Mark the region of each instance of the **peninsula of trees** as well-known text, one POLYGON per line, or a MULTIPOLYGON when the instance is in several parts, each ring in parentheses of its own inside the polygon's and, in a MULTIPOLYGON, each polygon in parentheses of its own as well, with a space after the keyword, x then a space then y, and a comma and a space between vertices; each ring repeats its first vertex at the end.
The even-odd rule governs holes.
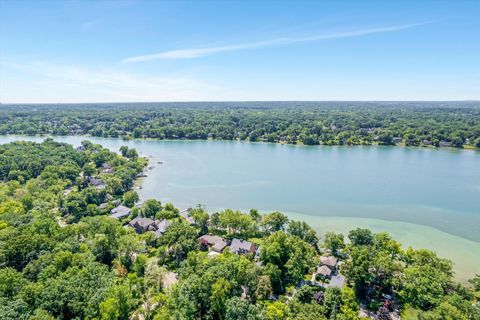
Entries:
POLYGON ((471 280, 469 287, 454 282, 452 263, 427 250, 405 249, 386 233, 375 234, 365 229, 351 230, 347 236, 329 232, 321 239, 307 223, 290 220, 279 211, 263 215, 254 210, 243 212, 228 209, 210 214, 201 206, 180 211, 171 204, 150 199, 138 204, 138 196, 132 187, 148 162, 134 150, 122 146, 119 155, 87 141, 77 148, 48 139, 44 143, 16 142, 0 145, 0 319, 10 320, 97 319, 201 319, 250 320, 395 319, 450 319, 461 320, 480 319, 480 275, 471 280))
POLYGON ((0 134, 51 135, 86 135, 106 137, 169 139, 202 139, 241 140, 313 145, 397 145, 439 147, 471 148, 480 147, 480 104, 476 102, 298 102, 210 102, 200 103, 91 104, 73 105, 3 105, 0 109, 0 134))

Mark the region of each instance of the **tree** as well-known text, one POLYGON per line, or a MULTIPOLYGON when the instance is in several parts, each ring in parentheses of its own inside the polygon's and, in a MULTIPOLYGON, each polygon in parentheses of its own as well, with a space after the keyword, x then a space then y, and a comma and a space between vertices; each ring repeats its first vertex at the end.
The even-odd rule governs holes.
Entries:
POLYGON ((473 286, 473 287, 475 291, 480 291, 480 274, 476 274, 475 277, 467 281, 473 286))
POLYGON ((314 247, 317 248, 318 238, 315 230, 310 227, 306 222, 294 221, 290 221, 288 228, 288 232, 292 235, 296 236, 301 239, 308 243, 314 247))
POLYGON ((28 282, 21 276, 23 275, 12 268, 8 267, 6 268, 0 268, 0 297, 13 298, 21 289, 28 282))
POLYGON ((270 263, 278 267, 282 274, 282 279, 288 279, 291 283, 297 284, 302 279, 304 275, 309 269, 314 267, 316 263, 315 258, 316 254, 314 248, 310 245, 297 237, 285 233, 281 231, 277 231, 264 240, 260 256, 261 260, 266 264, 270 263))
POLYGON ((200 233, 204 234, 208 232, 208 226, 209 216, 203 206, 199 205, 198 206, 189 211, 188 214, 192 217, 194 221, 196 226, 200 227, 200 233))
POLYGON ((401 289, 399 292, 400 299, 405 303, 424 310, 428 310, 433 308, 443 301, 443 296, 452 286, 452 279, 453 275, 451 262, 437 257, 436 254, 428 250, 414 250, 410 248, 405 252, 404 259, 408 265, 403 271, 404 275, 401 284, 401 289))
POLYGON ((197 233, 196 229, 183 222, 174 222, 168 227, 166 231, 159 240, 160 246, 163 246, 163 250, 160 250, 161 258, 167 262, 173 262, 177 267, 186 257, 189 252, 196 249, 198 245, 197 242, 197 233))
POLYGON ((125 192, 123 196, 123 204, 128 207, 132 208, 135 204, 135 203, 139 201, 139 197, 136 191, 132 190, 125 192))
POLYGON ((211 291, 211 297, 212 311, 216 313, 221 319, 226 309, 226 302, 227 298, 230 294, 229 293, 232 287, 230 283, 224 278, 220 278, 212 284, 211 291))
POLYGON ((122 156, 125 157, 127 156, 127 153, 129 149, 128 146, 121 146, 119 150, 122 156))
POLYGON ((436 309, 430 312, 420 313, 418 317, 419 320, 435 320, 439 319, 446 320, 466 320, 470 319, 461 311, 454 306, 447 302, 442 302, 436 309))
POLYGON ((346 248, 349 258, 342 267, 342 272, 353 285, 358 296, 363 299, 377 299, 382 293, 386 293, 390 294, 394 285, 398 282, 397 276, 402 268, 402 264, 399 258, 401 254, 401 249, 400 244, 391 239, 388 234, 382 233, 374 235, 358 228, 354 233, 350 232, 349 237, 354 240, 346 248))
POLYGON ((218 221, 221 227, 226 229, 228 233, 233 235, 238 234, 245 233, 250 230, 254 226, 253 221, 250 215, 244 214, 239 211, 234 211, 230 209, 227 209, 219 213, 218 217, 218 221))
POLYGON ((138 153, 135 149, 131 148, 130 148, 127 153, 126 157, 130 159, 135 159, 139 157, 138 153))
POLYGON ((287 216, 277 211, 263 216, 262 223, 262 224, 268 232, 284 231, 285 227, 289 220, 287 216))
POLYGON ((348 235, 349 238, 352 244, 352 245, 356 246, 361 245, 372 245, 374 242, 374 238, 372 233, 370 230, 366 229, 356 228, 358 229, 351 230, 348 235))
POLYGON ((142 212, 145 217, 151 217, 151 218, 155 217, 157 213, 161 211, 162 209, 160 201, 158 201, 154 199, 149 199, 145 201, 142 206, 142 212))
POLYGON ((337 256, 338 256, 339 252, 339 250, 343 249, 345 247, 344 238, 343 234, 331 232, 326 232, 325 237, 324 246, 331 251, 332 255, 337 256))
POLYGON ((265 319, 265 315, 263 313, 261 306, 253 304, 246 300, 238 297, 233 297, 226 301, 225 320, 261 320, 265 319))
POLYGON ((119 285, 121 286, 116 286, 111 289, 107 299, 101 303, 99 307, 100 311, 100 318, 103 320, 107 320, 128 319, 132 308, 134 304, 134 302, 131 290, 125 285, 119 285))
POLYGON ((89 177, 93 176, 96 172, 96 168, 94 164, 92 163, 88 163, 84 165, 82 170, 85 177, 89 177))
POLYGON ((156 214, 156 218, 161 219, 173 219, 178 217, 179 211, 172 203, 166 203, 162 209, 161 211, 156 214))
POLYGON ((259 223, 260 222, 262 217, 257 209, 251 209, 249 212, 250 216, 255 223, 259 223))
POLYGON ((324 296, 324 300, 323 303, 326 309, 326 316, 331 319, 336 319, 337 316, 340 312, 340 310, 342 302, 342 294, 340 289, 335 287, 329 287, 325 292, 324 296))

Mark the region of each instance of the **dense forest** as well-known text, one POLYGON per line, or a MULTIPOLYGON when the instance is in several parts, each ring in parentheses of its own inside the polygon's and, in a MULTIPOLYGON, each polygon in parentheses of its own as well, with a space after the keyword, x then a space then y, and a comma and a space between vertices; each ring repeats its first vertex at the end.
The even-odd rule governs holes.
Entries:
POLYGON ((0 109, 0 134, 15 134, 88 135, 106 137, 170 139, 209 139, 257 141, 312 145, 394 145, 448 147, 480 147, 480 105, 476 102, 286 102, 216 102, 208 103, 199 103, 98 104, 60 105, 2 105, 0 109))
MULTIPOLYGON (((209 214, 202 205, 183 212, 171 204, 149 199, 141 203, 133 187, 135 178, 141 175, 147 163, 134 149, 122 147, 117 154, 85 140, 79 148, 47 139, 44 143, 16 142, 0 145, 0 319, 10 320, 89 319, 223 319, 227 320, 256 319, 350 320, 366 318, 383 319, 450 319, 460 320, 480 319, 480 274, 466 286, 455 283, 452 262, 438 257, 434 252, 422 249, 404 248, 386 233, 375 234, 366 229, 355 229, 344 235, 330 232, 320 238, 307 223, 291 220, 279 211, 263 215, 256 210, 242 212, 229 209, 209 214)), ((105 110, 103 125, 115 117, 126 119, 130 107, 116 114, 105 110)), ((80 115, 70 111, 59 121, 84 121, 80 115)), ((187 111, 171 111, 176 117, 185 112, 195 114, 194 109, 187 111)), ((38 116, 47 118, 57 114, 43 111, 38 116)), ((49 124, 46 120, 41 130, 49 131, 49 124)), ((30 113, 25 113, 26 123, 33 117, 30 113)), ((84 113, 98 116, 98 110, 84 113)))

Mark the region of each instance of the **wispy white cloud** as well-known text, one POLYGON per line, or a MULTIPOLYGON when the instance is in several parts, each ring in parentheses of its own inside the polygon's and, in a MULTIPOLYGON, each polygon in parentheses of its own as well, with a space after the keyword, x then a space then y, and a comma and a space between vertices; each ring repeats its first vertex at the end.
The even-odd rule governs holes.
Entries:
POLYGON ((0 86, 0 101, 4 103, 11 102, 109 102, 132 101, 179 101, 214 100, 219 96, 232 94, 228 90, 206 82, 188 73, 164 74, 151 75, 122 70, 118 68, 100 68, 70 65, 53 64, 44 62, 31 62, 24 64, 2 62, 3 69, 12 68, 25 74, 22 81, 17 81, 14 72, 3 75, 4 85, 0 86), (24 82, 29 81, 27 86, 24 82))
POLYGON ((224 52, 241 50, 280 45, 285 45, 318 41, 325 40, 364 36, 372 34, 398 31, 430 23, 431 22, 423 22, 425 23, 408 24, 385 27, 377 28, 363 29, 345 32, 323 34, 305 37, 287 38, 279 38, 263 41, 224 46, 210 47, 201 48, 185 49, 166 51, 158 53, 145 55, 135 56, 124 59, 121 63, 127 63, 142 62, 163 59, 185 59, 201 57, 217 53, 224 52))

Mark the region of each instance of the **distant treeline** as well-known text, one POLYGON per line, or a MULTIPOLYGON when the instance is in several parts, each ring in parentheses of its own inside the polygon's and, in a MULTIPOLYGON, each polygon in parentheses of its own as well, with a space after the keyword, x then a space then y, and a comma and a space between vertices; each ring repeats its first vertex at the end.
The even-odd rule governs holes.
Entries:
POLYGON ((258 141, 313 145, 387 145, 404 144, 408 146, 463 147, 480 147, 480 103, 475 102, 224 102, 198 103, 81 104, 57 105, 4 105, 0 107, 0 134, 18 134, 87 135, 107 137, 170 139, 205 139, 258 141))

